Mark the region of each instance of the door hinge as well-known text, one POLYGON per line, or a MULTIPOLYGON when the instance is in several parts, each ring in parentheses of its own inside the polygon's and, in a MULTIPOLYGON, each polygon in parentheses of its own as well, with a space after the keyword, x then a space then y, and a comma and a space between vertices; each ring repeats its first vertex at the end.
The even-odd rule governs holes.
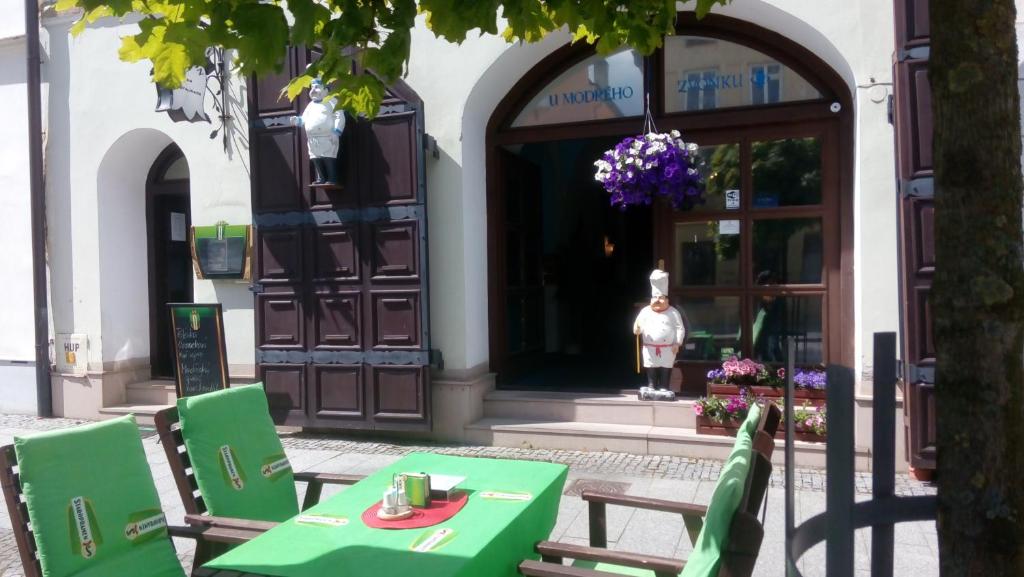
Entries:
POLYGON ((889 125, 894 125, 895 121, 895 112, 894 95, 891 94, 887 96, 887 117, 889 125))
POLYGON ((428 134, 424 133, 423 136, 423 148, 431 157, 435 159, 439 159, 440 155, 436 139, 432 136, 428 134))
POLYGON ((253 283, 248 286, 249 291, 255 294, 262 294, 264 291, 264 286, 259 283, 253 283))
POLYGON ((443 354, 441 350, 435 349, 430 349, 429 354, 430 365, 440 370, 444 370, 444 363, 443 354))

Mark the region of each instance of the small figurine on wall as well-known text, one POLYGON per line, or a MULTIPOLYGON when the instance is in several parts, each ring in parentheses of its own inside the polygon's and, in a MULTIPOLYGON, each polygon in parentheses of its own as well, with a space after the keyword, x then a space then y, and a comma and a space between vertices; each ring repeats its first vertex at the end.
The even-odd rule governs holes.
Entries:
POLYGON ((655 269, 650 275, 651 293, 650 304, 642 309, 636 318, 632 331, 642 339, 642 357, 648 380, 648 386, 641 389, 640 398, 656 398, 673 399, 674 395, 669 389, 670 380, 677 353, 685 338, 685 326, 681 313, 669 304, 669 276, 665 271, 655 269))
POLYGON ((345 128, 345 116, 343 111, 337 111, 335 99, 325 100, 327 89, 320 79, 313 79, 309 89, 310 102, 303 111, 302 116, 291 116, 292 125, 303 127, 306 131, 309 155, 313 162, 316 174, 314 185, 338 185, 337 157, 340 145, 340 138, 345 128))

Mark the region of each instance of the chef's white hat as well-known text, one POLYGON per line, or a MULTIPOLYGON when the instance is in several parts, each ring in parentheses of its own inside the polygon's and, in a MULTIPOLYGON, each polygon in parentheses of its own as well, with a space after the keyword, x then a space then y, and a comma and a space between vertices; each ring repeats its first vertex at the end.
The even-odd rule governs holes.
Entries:
POLYGON ((668 296, 669 288, 669 275, 664 270, 656 269, 650 274, 651 292, 652 298, 656 298, 664 296, 668 296))

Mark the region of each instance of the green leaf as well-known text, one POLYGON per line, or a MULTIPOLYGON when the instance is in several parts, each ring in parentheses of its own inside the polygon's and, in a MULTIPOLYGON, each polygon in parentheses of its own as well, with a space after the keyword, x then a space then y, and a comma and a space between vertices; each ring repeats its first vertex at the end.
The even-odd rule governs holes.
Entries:
POLYGON ((285 88, 284 92, 289 100, 294 100, 302 91, 306 89, 312 84, 313 76, 305 74, 292 79, 285 88))
POLYGON ((178 88, 184 81, 186 71, 190 64, 184 45, 174 42, 163 42, 151 59, 154 66, 153 75, 155 83, 168 88, 178 88))

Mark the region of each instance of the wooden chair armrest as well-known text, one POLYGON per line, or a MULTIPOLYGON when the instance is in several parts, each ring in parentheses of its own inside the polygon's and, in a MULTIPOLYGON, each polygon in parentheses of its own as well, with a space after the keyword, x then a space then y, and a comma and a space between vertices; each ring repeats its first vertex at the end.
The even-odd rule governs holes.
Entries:
POLYGON ((703 518, 707 512, 706 506, 689 503, 626 495, 609 494, 585 490, 581 493, 581 498, 589 503, 589 524, 590 546, 603 548, 607 546, 606 504, 611 504, 678 514, 682 516, 691 543, 695 544, 703 527, 703 518))
POLYGON ((264 532, 276 526, 278 523, 265 521, 228 517, 222 517, 207 515, 186 514, 184 519, 187 525, 198 527, 218 527, 232 529, 236 529, 258 533, 264 532))
POLYGON ((321 495, 323 484, 344 485, 351 485, 365 478, 363 475, 354 475, 311 472, 295 472, 294 477, 297 482, 303 482, 307 483, 307 487, 306 492, 301 509, 304 511, 318 503, 321 495))
POLYGON ((702 518, 706 515, 707 510, 706 506, 690 503, 643 497, 602 493, 584 490, 581 495, 582 499, 589 502, 597 502, 674 513, 686 516, 694 516, 702 518))
POLYGON ((599 562, 653 571, 657 577, 677 576, 683 569, 685 562, 677 559, 596 548, 570 544, 547 541, 541 541, 535 548, 545 561, 560 563, 562 559, 567 557, 573 559, 599 562))
POLYGON ((518 567, 519 573, 527 577, 622 577, 621 574, 595 570, 531 560, 527 560, 520 563, 518 567))
POLYGON ((234 544, 243 543, 252 539, 259 535, 261 532, 234 528, 207 526, 209 527, 191 526, 168 526, 168 532, 171 537, 186 538, 193 539, 199 541, 234 544))
POLYGON ((363 475, 355 475, 326 473, 306 471, 307 472, 297 472, 293 474, 296 481, 309 483, 314 482, 318 482, 323 484, 350 485, 356 483, 366 477, 363 475))

